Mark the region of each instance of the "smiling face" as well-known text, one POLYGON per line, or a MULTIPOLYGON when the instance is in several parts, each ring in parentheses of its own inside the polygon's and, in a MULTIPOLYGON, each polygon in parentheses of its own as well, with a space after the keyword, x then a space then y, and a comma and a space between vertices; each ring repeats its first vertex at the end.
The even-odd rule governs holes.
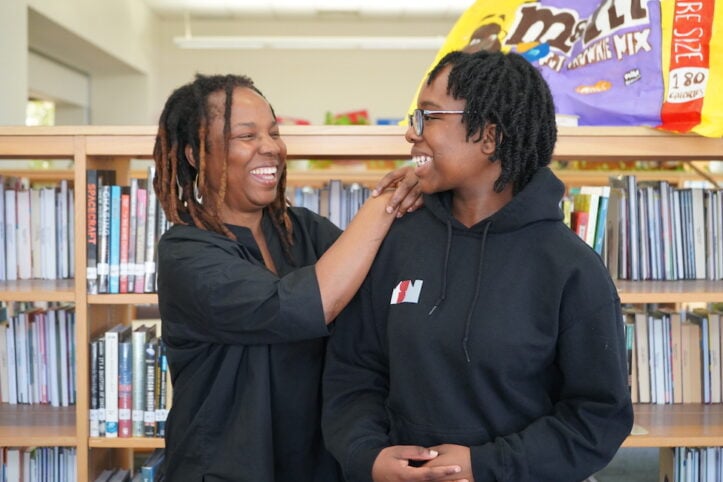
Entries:
MULTIPOLYGON (((225 197, 219 212, 221 219, 228 224, 248 225, 251 220, 260 218, 263 209, 274 201, 276 197, 279 180, 285 166, 286 146, 279 134, 279 128, 269 103, 260 95, 251 89, 238 87, 234 89, 230 117, 230 135, 228 143, 228 150, 225 197)), ((206 176, 209 191, 219 193, 222 189, 224 158, 224 111, 225 93, 220 91, 209 96, 208 150, 206 160, 207 169, 206 176)))
MULTIPOLYGON (((413 144, 411 155, 417 164, 415 172, 419 179, 422 192, 429 193, 453 190, 459 193, 476 192, 484 188, 490 188, 500 173, 500 163, 490 161, 489 157, 494 151, 494 143, 493 128, 488 125, 484 130, 481 141, 474 142, 479 136, 475 134, 467 140, 466 126, 462 121, 462 116, 457 114, 431 114, 424 117, 424 128, 421 137, 416 134, 411 126, 406 130, 406 140, 413 144)), ((463 99, 456 99, 447 93, 447 83, 451 67, 447 67, 428 85, 424 85, 418 97, 418 108, 428 110, 464 110, 467 102, 463 99)))

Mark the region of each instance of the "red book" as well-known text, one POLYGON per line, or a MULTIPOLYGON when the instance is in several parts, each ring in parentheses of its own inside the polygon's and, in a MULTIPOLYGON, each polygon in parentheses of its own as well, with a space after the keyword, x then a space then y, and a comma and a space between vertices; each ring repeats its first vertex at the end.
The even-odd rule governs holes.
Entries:
POLYGON ((123 187, 121 195, 121 209, 120 232, 120 266, 119 293, 128 293, 129 254, 130 234, 130 195, 128 187, 123 187))
POLYGON ((581 239, 585 240, 588 227, 589 217, 589 213, 585 211, 572 211, 571 214, 571 228, 581 239))

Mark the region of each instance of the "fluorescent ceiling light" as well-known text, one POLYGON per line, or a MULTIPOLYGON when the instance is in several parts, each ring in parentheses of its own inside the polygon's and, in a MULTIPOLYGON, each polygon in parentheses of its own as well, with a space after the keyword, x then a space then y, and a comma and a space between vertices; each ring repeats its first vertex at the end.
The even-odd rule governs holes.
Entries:
POLYGON ((315 37, 299 36, 187 36, 174 37, 174 42, 179 48, 190 49, 298 49, 315 50, 319 49, 348 50, 437 50, 444 44, 445 36, 424 36, 412 37, 390 36, 386 37, 374 36, 319 36, 315 37))

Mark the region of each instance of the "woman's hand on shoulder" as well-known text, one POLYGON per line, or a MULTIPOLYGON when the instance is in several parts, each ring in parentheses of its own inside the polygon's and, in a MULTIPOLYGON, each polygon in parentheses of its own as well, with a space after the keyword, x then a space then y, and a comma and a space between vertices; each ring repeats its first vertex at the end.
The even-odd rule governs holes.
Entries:
POLYGON ((406 213, 413 211, 423 205, 422 194, 419 188, 418 179, 414 172, 414 166, 403 166, 392 171, 383 176, 378 182, 371 195, 375 197, 388 189, 393 189, 394 191, 387 205, 386 209, 388 213, 396 212, 397 217, 401 217, 406 213))

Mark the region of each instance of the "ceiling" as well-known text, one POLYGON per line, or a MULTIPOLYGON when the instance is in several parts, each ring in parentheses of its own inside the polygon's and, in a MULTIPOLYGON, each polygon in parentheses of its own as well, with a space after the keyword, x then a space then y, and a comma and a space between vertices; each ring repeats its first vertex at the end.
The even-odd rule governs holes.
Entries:
POLYGON ((474 2, 474 0, 145 0, 146 4, 162 18, 181 18, 187 15, 194 18, 244 18, 248 17, 272 19, 306 18, 310 20, 334 19, 357 20, 388 18, 386 19, 456 18, 474 2))

